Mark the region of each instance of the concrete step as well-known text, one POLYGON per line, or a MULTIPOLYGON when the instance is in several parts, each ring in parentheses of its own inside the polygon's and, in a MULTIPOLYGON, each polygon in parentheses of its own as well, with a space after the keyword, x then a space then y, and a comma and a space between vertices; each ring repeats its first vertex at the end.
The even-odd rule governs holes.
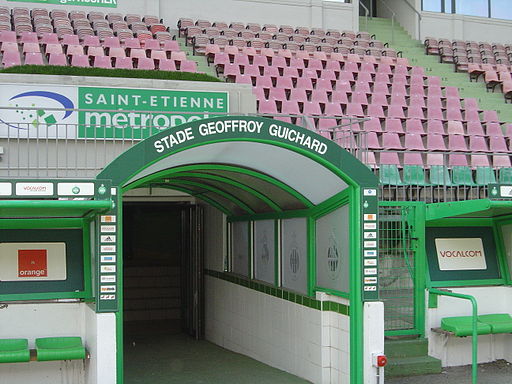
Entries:
POLYGON ((180 274, 180 267, 156 266, 125 266, 124 271, 124 277, 141 276, 166 276, 171 275, 175 276, 180 274))
POLYGON ((146 299, 156 297, 164 298, 179 297, 181 290, 179 286, 177 286, 172 289, 163 289, 160 287, 125 287, 125 298, 136 299, 146 299))
POLYGON ((385 340, 385 353, 388 358, 398 358, 413 357, 424 356, 428 354, 428 340, 425 338, 416 338, 412 339, 405 339, 389 340, 385 340))
POLYGON ((173 319, 179 319, 181 316, 181 308, 176 309, 169 309, 147 310, 125 310, 123 314, 125 322, 126 321, 154 320, 173 319))
POLYGON ((137 299, 129 298, 125 296, 124 305, 124 310, 147 310, 164 309, 168 309, 181 308, 181 299, 178 297, 164 297, 138 298, 137 299))
POLYGON ((385 377, 413 376, 430 374, 441 373, 442 369, 441 360, 428 356, 422 356, 418 357, 394 358, 388 358, 388 363, 385 369, 385 377))

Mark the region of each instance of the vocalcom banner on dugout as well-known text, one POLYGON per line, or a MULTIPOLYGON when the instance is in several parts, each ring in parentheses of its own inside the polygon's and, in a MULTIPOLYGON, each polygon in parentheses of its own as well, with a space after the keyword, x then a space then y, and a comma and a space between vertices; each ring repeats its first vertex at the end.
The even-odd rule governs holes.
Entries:
POLYGON ((104 7, 117 8, 117 0, 7 0, 13 2, 39 3, 61 5, 74 5, 89 6, 104 7))
POLYGON ((0 137, 19 138, 71 138, 144 139, 158 132, 187 122, 215 116, 219 113, 229 112, 229 100, 227 92, 117 88, 81 87, 65 86, 0 84, 2 91, 0 95, 0 106, 9 108, 0 110, 0 137))

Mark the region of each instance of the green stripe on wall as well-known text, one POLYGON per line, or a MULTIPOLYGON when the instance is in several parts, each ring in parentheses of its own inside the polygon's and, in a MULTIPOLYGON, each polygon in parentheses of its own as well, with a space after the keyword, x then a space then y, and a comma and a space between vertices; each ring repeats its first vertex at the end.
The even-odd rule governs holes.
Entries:
POLYGON ((238 285, 266 294, 301 305, 314 309, 325 311, 335 312, 343 315, 350 316, 349 306, 347 305, 330 301, 320 301, 310 297, 278 288, 273 287, 267 284, 252 280, 228 273, 205 269, 205 274, 212 277, 227 281, 234 284, 238 285))

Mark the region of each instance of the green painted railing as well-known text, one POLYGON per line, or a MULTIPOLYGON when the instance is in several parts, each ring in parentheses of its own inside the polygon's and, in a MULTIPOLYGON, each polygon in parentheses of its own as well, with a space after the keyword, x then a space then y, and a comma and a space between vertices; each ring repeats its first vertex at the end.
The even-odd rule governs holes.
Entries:
POLYGON ((478 312, 477 301, 473 296, 464 294, 456 293, 449 290, 443 289, 430 288, 429 290, 431 294, 436 294, 436 295, 453 297, 468 300, 471 302, 472 306, 472 384, 477 384, 478 380, 477 376, 478 352, 478 343, 477 322, 478 312))

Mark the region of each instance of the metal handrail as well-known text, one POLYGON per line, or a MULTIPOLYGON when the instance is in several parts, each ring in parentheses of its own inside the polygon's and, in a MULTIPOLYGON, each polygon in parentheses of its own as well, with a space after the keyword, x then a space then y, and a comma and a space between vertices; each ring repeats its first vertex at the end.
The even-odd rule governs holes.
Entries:
POLYGON ((381 3, 392 13, 391 22, 392 23, 391 28, 391 35, 392 33, 391 41, 394 45, 395 39, 395 27, 396 13, 384 0, 380 0, 381 3))
POLYGON ((418 40, 421 40, 421 26, 422 16, 420 12, 411 4, 410 4, 408 0, 403 0, 418 16, 418 40))
POLYGON ((368 31, 368 18, 370 13, 367 7, 360 1, 359 4, 365 11, 365 17, 366 31, 368 31))
POLYGON ((478 350, 478 344, 477 321, 478 312, 477 301, 473 296, 464 294, 456 293, 446 289, 442 289, 430 288, 429 291, 433 294, 458 298, 468 300, 471 302, 472 306, 472 384, 477 384, 478 380, 477 376, 478 350))

